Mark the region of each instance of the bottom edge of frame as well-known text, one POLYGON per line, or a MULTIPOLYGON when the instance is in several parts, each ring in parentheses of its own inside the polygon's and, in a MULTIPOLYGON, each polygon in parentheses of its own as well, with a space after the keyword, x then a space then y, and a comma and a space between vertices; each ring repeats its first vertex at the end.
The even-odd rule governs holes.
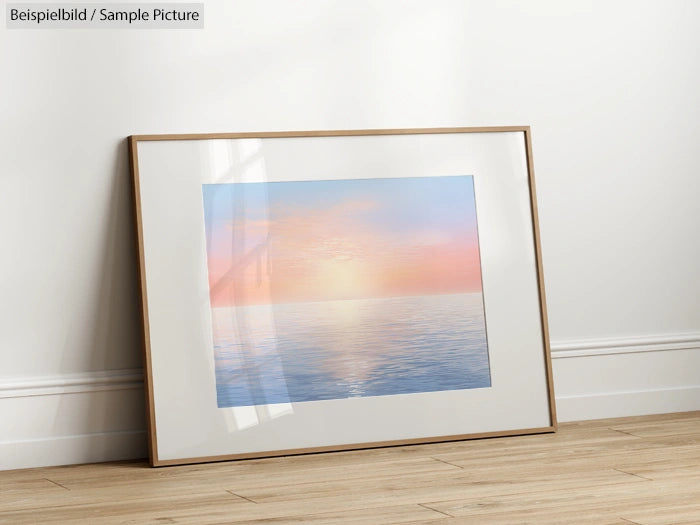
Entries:
POLYGON ((352 444, 330 445, 326 446, 254 452, 185 458, 167 459, 161 459, 152 456, 148 459, 151 467, 163 467, 207 463, 292 456, 364 450, 405 446, 421 445, 504 437, 510 437, 539 434, 554 433, 558 430, 555 423, 549 426, 534 428, 461 435, 440 436, 427 438, 420 438, 352 444))

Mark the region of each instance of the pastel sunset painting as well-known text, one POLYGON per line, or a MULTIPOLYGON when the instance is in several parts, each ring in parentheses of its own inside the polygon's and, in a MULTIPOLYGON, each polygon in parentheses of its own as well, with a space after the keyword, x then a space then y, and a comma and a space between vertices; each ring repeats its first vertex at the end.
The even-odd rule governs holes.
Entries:
POLYGON ((473 176, 438 176, 285 182, 206 184, 202 186, 217 402, 220 408, 485 388, 491 387, 473 176))

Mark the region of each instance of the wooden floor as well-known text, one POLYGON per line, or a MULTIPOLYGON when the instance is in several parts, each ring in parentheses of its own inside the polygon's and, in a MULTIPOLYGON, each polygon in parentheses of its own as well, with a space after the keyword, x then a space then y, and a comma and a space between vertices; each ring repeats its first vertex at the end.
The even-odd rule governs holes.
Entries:
POLYGON ((700 412, 561 425, 557 434, 503 438, 179 467, 150 468, 142 461, 0 472, 0 524, 103 524, 356 523, 377 525, 399 523, 448 525, 459 524, 572 524, 625 525, 700 524, 700 412))

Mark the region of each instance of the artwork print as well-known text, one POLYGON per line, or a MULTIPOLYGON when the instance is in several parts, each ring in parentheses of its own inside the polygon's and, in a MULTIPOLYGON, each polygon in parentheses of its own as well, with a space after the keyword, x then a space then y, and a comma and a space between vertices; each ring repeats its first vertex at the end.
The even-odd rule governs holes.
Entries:
POLYGON ((202 184, 217 400, 218 408, 318 401, 374 396, 386 396, 491 387, 473 176, 430 177, 215 184, 202 184))

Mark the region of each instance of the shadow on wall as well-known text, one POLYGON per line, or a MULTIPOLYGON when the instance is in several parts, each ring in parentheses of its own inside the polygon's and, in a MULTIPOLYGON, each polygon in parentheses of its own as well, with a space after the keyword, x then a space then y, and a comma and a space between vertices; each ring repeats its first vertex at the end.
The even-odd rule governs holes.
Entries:
POLYGON ((111 177, 111 186, 105 202, 104 223, 101 236, 103 250, 94 257, 99 275, 91 292, 93 309, 84 326, 75 327, 85 332, 89 349, 84 361, 89 378, 81 392, 61 396, 56 412, 56 422, 65 418, 72 421, 71 427, 81 432, 79 445, 85 461, 99 461, 147 456, 144 390, 142 382, 142 332, 139 305, 137 259, 137 247, 127 140, 121 140, 114 149, 113 170, 105 175, 111 177))

